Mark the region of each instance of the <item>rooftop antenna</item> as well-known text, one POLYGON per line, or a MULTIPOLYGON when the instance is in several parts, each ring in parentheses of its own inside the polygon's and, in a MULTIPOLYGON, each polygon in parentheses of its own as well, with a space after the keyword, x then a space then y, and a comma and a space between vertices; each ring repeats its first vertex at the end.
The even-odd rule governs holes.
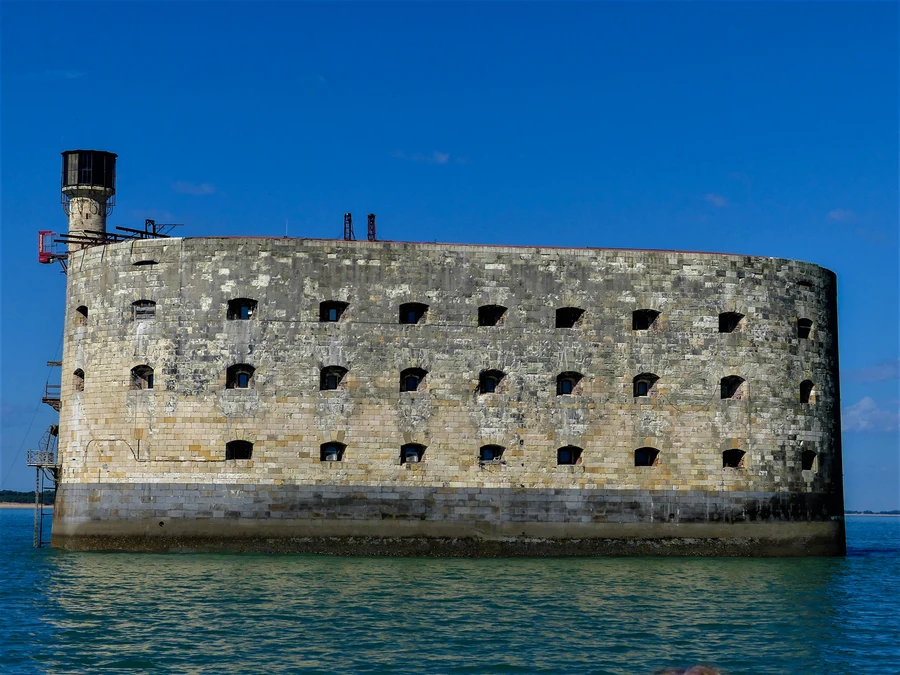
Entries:
POLYGON ((352 217, 351 213, 344 213, 344 240, 347 241, 355 240, 355 235, 353 229, 352 221, 352 217))
POLYGON ((376 217, 374 213, 368 214, 368 218, 367 237, 368 241, 376 241, 376 217))

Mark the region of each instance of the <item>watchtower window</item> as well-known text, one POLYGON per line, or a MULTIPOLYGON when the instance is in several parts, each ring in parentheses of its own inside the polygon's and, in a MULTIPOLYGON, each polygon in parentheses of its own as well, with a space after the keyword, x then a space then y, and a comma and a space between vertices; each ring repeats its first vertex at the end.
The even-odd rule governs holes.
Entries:
POLYGON ((643 373, 633 377, 633 395, 635 398, 640 397, 648 397, 654 394, 659 377, 651 373, 643 373))
POLYGON ((154 385, 154 369, 146 365, 139 365, 131 369, 131 388, 135 390, 153 389, 154 385))
POLYGON ((806 318, 799 318, 797 321, 797 334, 798 338, 803 339, 809 339, 811 332, 813 323, 810 319, 806 318))
POLYGON ((743 314, 732 312, 719 313, 719 333, 732 333, 738 328, 744 316, 743 314))
POLYGON ((251 387, 253 382, 253 376, 255 371, 254 367, 247 364, 237 364, 229 367, 226 372, 226 388, 231 389, 247 389, 251 387))
POLYGON ((636 450, 634 454, 634 465, 637 467, 644 467, 657 466, 658 462, 659 450, 651 447, 643 447, 636 450))
POLYGON ((73 374, 73 387, 74 391, 79 392, 83 392, 85 383, 85 375, 83 369, 76 369, 73 374))
POLYGON ((319 318, 320 322, 339 322, 342 318, 345 311, 348 308, 349 304, 345 302, 335 301, 320 302, 319 318))
POLYGON ((577 372, 570 371, 568 372, 564 372, 557 376, 557 395, 572 395, 576 393, 576 388, 581 381, 583 376, 577 372))
POLYGON ((88 307, 83 305, 76 308, 74 316, 74 323, 75 327, 82 327, 87 325, 88 311, 88 307))
POLYGON ((400 458, 401 464, 410 464, 422 462, 426 447, 419 444, 406 444, 401 447, 400 458))
POLYGON ((329 366, 322 369, 320 375, 320 390, 326 391, 339 389, 348 370, 340 366, 329 366))
POLYGON ((226 443, 226 447, 225 460, 250 460, 252 456, 253 443, 245 440, 236 440, 226 443))
POLYGON ((417 324, 423 321, 429 306, 421 303, 405 303, 400 305, 399 310, 399 324, 417 324))
POLYGON ((332 442, 323 444, 320 447, 320 461, 325 462, 337 462, 342 461, 346 446, 341 443, 332 442))
POLYGON ((132 317, 134 321, 142 321, 155 319, 156 305, 155 301, 149 300, 138 300, 132 304, 132 317))
POLYGON ((556 310, 556 319, 555 324, 556 328, 574 328, 579 324, 584 313, 583 309, 575 307, 564 307, 556 310))
POLYGON ((417 391, 424 388, 424 381, 427 374, 425 370, 418 368, 409 368, 401 371, 400 378, 400 392, 408 392, 417 391))
POLYGON ((479 463, 488 463, 499 462, 502 458, 505 449, 501 446, 495 445, 487 445, 481 447, 479 451, 479 463))
POLYGON ((743 394, 743 388, 742 386, 745 381, 742 377, 731 375, 733 376, 727 376, 721 379, 720 384, 721 399, 741 399, 743 394))
POLYGON ((632 330, 649 330, 653 325, 660 314, 660 312, 650 309, 642 309, 633 312, 632 321, 632 330))
POLYGON ((487 370, 481 372, 479 376, 479 393, 484 394, 497 393, 505 376, 504 372, 497 370, 487 370))
POLYGON ((499 305, 485 305, 478 308, 478 326, 495 326, 501 324, 504 318, 507 308, 499 305))
POLYGON ((804 404, 815 404, 815 390, 814 383, 809 380, 805 380, 800 383, 800 401, 804 404))
POLYGON ((557 450, 557 465, 575 465, 581 463, 582 453, 583 452, 581 448, 574 446, 565 446, 557 450))
POLYGON ((801 469, 804 471, 810 471, 817 472, 818 468, 818 457, 816 452, 812 450, 806 450, 801 453, 801 469))
POLYGON ((257 305, 257 301, 252 299, 244 298, 239 298, 228 301, 227 319, 232 320, 249 320, 256 311, 257 305))
POLYGON ((744 468, 744 461, 745 451, 738 449, 730 449, 723 451, 722 456, 723 468, 744 468))

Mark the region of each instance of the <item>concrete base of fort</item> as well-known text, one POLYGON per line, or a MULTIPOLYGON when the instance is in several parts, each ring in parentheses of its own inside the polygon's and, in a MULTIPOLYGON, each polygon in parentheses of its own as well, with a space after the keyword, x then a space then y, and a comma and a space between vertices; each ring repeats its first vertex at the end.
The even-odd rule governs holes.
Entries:
POLYGON ((60 486, 54 515, 52 545, 74 550, 290 552, 353 555, 463 557, 609 555, 788 556, 844 555, 845 549, 843 513, 834 510, 841 503, 829 494, 614 490, 518 490, 507 488, 439 488, 357 487, 308 485, 84 484, 60 486))

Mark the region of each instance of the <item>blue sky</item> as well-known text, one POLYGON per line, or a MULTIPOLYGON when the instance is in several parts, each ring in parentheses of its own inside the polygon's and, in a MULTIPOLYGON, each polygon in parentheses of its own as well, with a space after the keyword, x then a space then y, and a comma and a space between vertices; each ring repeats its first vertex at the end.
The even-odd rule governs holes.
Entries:
POLYGON ((900 447, 898 427, 898 14, 897 3, 410 3, 84 3, 6 2, 2 3, 2 258, 0 478, 5 489, 29 489, 34 482, 23 458, 56 414, 38 403, 48 372, 45 361, 58 358, 65 283, 57 268, 36 263, 36 230, 66 230, 58 193, 61 149, 102 148, 119 153, 118 204, 108 224, 136 227, 146 218, 185 224, 183 235, 284 235, 339 238, 344 211, 353 212, 361 232, 366 212, 375 212, 383 239, 724 251, 810 260, 836 271, 839 279, 845 481, 848 508, 900 509, 900 447))

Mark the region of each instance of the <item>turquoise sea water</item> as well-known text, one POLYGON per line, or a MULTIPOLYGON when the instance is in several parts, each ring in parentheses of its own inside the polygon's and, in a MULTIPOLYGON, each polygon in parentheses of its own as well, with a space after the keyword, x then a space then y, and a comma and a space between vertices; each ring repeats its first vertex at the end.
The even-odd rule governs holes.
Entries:
POLYGON ((900 673, 900 518, 847 517, 849 557, 802 559, 616 558, 459 560, 365 558, 271 555, 75 553, 31 548, 33 513, 29 510, 0 510, 0 673, 587 673, 645 674, 672 665, 713 664, 730 674, 803 673, 900 673))

